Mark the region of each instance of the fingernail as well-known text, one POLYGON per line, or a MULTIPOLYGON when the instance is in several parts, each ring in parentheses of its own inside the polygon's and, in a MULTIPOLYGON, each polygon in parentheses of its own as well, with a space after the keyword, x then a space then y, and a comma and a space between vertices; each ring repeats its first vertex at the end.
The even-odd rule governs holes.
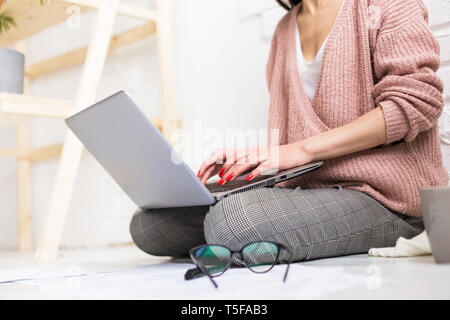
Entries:
POLYGON ((253 177, 253 174, 249 174, 245 179, 245 181, 249 181, 249 180, 253 179, 254 175, 253 177))
POLYGON ((233 173, 229 174, 226 178, 226 181, 229 181, 233 178, 234 174, 235 173, 233 173))
POLYGON ((197 177, 201 176, 200 175, 201 170, 199 170, 197 174, 197 177))
POLYGON ((224 183, 224 179, 222 179, 216 184, 220 186, 221 185, 224 183))
POLYGON ((219 173, 219 176, 222 177, 223 177, 223 175, 225 170, 226 169, 222 168, 219 173))

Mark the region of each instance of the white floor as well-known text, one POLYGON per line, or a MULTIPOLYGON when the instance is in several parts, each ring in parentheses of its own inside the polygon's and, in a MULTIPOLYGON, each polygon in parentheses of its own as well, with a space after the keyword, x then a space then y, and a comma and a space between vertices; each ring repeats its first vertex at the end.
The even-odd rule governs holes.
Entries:
POLYGON ((257 275, 243 268, 232 269, 217 279, 220 288, 215 289, 206 277, 188 282, 183 279, 184 272, 192 266, 188 260, 176 261, 166 258, 150 257, 131 246, 94 250, 63 250, 57 263, 41 266, 33 265, 33 254, 22 254, 15 252, 0 252, 0 299, 450 299, 450 265, 436 265, 431 256, 411 258, 375 258, 362 255, 319 260, 293 264, 286 283, 282 283, 282 277, 286 266, 278 266, 267 274, 257 275))

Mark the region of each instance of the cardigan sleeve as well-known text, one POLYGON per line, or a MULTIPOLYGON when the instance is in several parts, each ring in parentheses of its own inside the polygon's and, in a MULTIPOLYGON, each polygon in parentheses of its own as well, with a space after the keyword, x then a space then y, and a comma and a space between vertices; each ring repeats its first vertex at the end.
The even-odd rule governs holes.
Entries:
POLYGON ((395 0, 390 2, 389 10, 382 18, 373 54, 375 83, 374 94, 376 104, 382 108, 384 114, 386 129, 386 144, 401 140, 409 142, 415 139, 418 134, 435 126, 443 108, 443 82, 435 75, 440 63, 440 53, 439 44, 432 34, 428 26, 426 9, 421 2, 414 0, 395 0))

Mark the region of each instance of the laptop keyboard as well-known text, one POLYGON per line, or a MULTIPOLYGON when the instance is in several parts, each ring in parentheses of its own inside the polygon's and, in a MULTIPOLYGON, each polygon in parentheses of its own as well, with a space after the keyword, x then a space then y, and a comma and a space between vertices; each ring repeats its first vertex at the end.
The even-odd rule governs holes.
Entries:
POLYGON ((271 176, 263 175, 259 176, 252 180, 251 182, 245 181, 245 177, 248 175, 243 175, 239 177, 232 181, 226 182, 226 184, 218 187, 217 182, 211 183, 206 184, 207 189, 212 193, 229 191, 232 190, 242 187, 246 186, 250 186, 255 183, 258 182, 268 179, 271 176))

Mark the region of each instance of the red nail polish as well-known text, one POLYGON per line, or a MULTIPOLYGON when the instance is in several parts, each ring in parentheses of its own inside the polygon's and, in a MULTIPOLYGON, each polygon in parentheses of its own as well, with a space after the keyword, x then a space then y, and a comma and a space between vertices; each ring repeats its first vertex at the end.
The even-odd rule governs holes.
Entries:
POLYGON ((200 175, 201 170, 199 170, 197 174, 197 177, 201 176, 200 175))
POLYGON ((245 181, 249 181, 249 180, 253 179, 254 175, 253 177, 253 174, 249 174, 245 179, 245 181))
POLYGON ((222 168, 219 173, 219 176, 222 177, 223 177, 223 175, 225 170, 226 169, 222 168))
POLYGON ((224 183, 224 179, 222 179, 216 184, 220 186, 221 185, 224 183))
POLYGON ((233 178, 234 174, 235 173, 231 173, 231 174, 227 176, 226 181, 229 181, 233 178))

